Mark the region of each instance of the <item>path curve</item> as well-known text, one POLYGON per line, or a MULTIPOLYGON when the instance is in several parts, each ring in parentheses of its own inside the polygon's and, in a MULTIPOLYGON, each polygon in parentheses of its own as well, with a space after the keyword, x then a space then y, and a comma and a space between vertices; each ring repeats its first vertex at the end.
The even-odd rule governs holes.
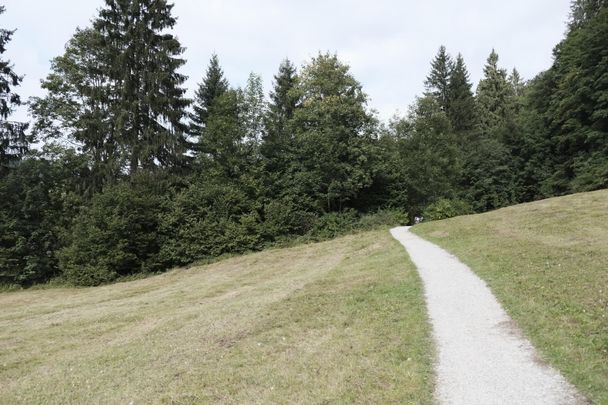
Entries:
POLYGON ((502 308, 485 283, 455 257, 437 246, 411 233, 408 226, 391 229, 391 234, 405 247, 418 270, 424 285, 427 308, 432 325, 434 338, 437 347, 436 376, 436 398, 440 404, 527 404, 580 404, 585 402, 572 386, 554 369, 543 363, 537 355, 533 347, 502 308))

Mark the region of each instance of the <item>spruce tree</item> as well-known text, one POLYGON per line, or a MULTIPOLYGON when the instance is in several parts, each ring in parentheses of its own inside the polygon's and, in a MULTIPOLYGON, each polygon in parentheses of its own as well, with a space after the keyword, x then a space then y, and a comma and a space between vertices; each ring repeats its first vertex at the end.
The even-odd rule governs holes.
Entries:
POLYGON ((482 212, 503 207, 517 202, 516 197, 516 185, 518 178, 517 174, 513 171, 513 157, 508 147, 495 137, 486 137, 479 140, 469 152, 464 161, 462 172, 462 181, 465 187, 463 196, 477 212, 482 212))
POLYGON ((526 87, 526 82, 521 76, 516 68, 513 68, 512 72, 508 75, 508 81, 511 87, 511 96, 512 112, 516 118, 521 112, 521 111, 524 106, 524 95, 526 87))
POLYGON ((203 164, 210 177, 214 177, 223 181, 232 181, 237 179, 243 172, 246 162, 245 134, 240 119, 240 101, 242 94, 238 90, 230 89, 215 99, 209 110, 209 114, 200 145, 199 163, 203 164))
POLYGON ((498 67, 498 55, 493 49, 483 70, 484 74, 478 85, 476 98, 477 118, 478 128, 483 135, 491 134, 500 128, 504 127, 508 120, 513 118, 513 94, 512 87, 507 78, 507 71, 498 67))
POLYGON ((523 95, 523 91, 525 87, 525 82, 521 76, 516 68, 514 68, 510 74, 508 78, 508 80, 511 85, 514 96, 519 97, 523 95))
POLYGON ((579 28, 586 23, 600 14, 602 9, 608 8, 608 0, 574 0, 571 4, 571 13, 569 25, 571 29, 579 28))
POLYGON ((109 80, 114 84, 113 110, 118 143, 128 151, 130 173, 134 173, 141 167, 150 170, 157 166, 167 166, 180 162, 185 149, 184 126, 182 122, 184 110, 189 104, 183 87, 186 77, 177 71, 186 63, 181 57, 184 50, 176 37, 166 31, 174 27, 176 20, 171 14, 173 5, 164 0, 105 0, 105 6, 92 26, 102 35, 102 45, 111 61, 108 71, 109 80))
POLYGON ((425 84, 427 95, 434 97, 443 111, 447 112, 449 109, 450 98, 449 91, 449 87, 451 72, 453 67, 453 63, 450 56, 447 54, 445 46, 441 45, 437 54, 431 63, 431 71, 425 81, 425 84))
MULTIPOLYGON (((26 125, 22 123, 6 121, 13 111, 14 107, 19 106, 21 102, 19 95, 13 91, 13 88, 20 85, 23 78, 14 71, 11 62, 0 57, 0 176, 12 166, 13 162, 20 159, 28 150, 30 138, 25 134, 26 125)), ((15 30, 0 29, 0 55, 4 54, 7 45, 10 41, 15 30)), ((0 5, 0 15, 4 13, 5 7, 0 5)))
POLYGON ((449 107, 447 112, 453 129, 458 132, 467 131, 473 129, 476 120, 475 113, 475 102, 472 90, 472 85, 469 79, 469 75, 462 55, 458 54, 456 61, 450 73, 449 84, 449 107))
POLYGON ((287 123, 292 118, 298 103, 298 97, 297 92, 293 92, 298 80, 296 68, 289 59, 285 59, 280 65, 278 74, 274 76, 274 87, 270 94, 269 110, 267 115, 268 137, 276 139, 285 137, 287 132, 287 123))
POLYGON ((224 77, 224 73, 220 66, 218 56, 213 53, 205 76, 195 92, 193 111, 190 115, 190 126, 189 131, 190 135, 199 138, 199 142, 204 129, 208 122, 210 111, 215 101, 227 91, 229 86, 228 82, 224 77))
POLYGON ((270 93, 270 100, 265 121, 266 132, 261 145, 261 153, 265 160, 266 168, 273 177, 272 184, 277 184, 281 179, 281 174, 285 171, 288 164, 292 134, 288 127, 289 123, 293 116, 299 101, 299 96, 296 87, 298 82, 298 78, 295 66, 287 59, 280 64, 278 73, 274 77, 274 83, 272 91, 270 93))
POLYGON ((91 28, 77 31, 68 44, 64 55, 54 59, 51 72, 42 85, 48 92, 47 97, 34 99, 31 108, 36 121, 34 131, 46 137, 67 137, 77 142, 90 157, 93 168, 101 172, 97 177, 107 182, 127 172, 134 174, 142 168, 148 171, 161 167, 180 165, 183 161, 186 148, 182 119, 189 102, 184 96, 185 90, 182 86, 187 78, 177 72, 185 62, 179 56, 184 52, 179 42, 169 31, 177 22, 171 15, 172 6, 165 0, 105 0, 105 6, 100 11, 91 28))
POLYGON ((608 36, 608 7, 600 7, 595 15, 591 14, 584 23, 568 32, 567 36, 554 50, 554 64, 539 84, 545 86, 542 96, 549 101, 547 108, 539 111, 545 126, 548 130, 545 135, 552 149, 546 152, 554 156, 555 164, 554 174, 546 181, 546 188, 553 193, 562 193, 576 191, 586 191, 608 187, 608 107, 608 48, 605 43, 608 36))

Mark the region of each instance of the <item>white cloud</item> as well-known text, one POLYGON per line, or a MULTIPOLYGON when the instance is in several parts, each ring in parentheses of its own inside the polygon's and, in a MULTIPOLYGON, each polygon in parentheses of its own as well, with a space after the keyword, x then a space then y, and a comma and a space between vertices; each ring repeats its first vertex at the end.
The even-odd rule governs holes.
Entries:
MULTIPOLYGON (((191 77, 186 84, 191 92, 204 73, 211 53, 216 51, 232 85, 242 85, 251 71, 261 74, 268 89, 281 60, 287 56, 299 65, 320 51, 336 51, 341 59, 351 64, 353 73, 363 84, 371 99, 370 105, 380 112, 381 117, 388 118, 398 109, 405 111, 416 95, 422 92, 430 61, 441 44, 445 44, 451 54, 462 52, 474 82, 479 79, 486 57, 494 47, 501 57, 501 65, 510 69, 515 66, 527 79, 550 66, 552 48, 563 36, 569 8, 569 0, 514 0, 509 2, 481 0, 431 0, 423 2, 411 0, 315 0, 305 1, 269 0, 174 0, 178 23, 175 31, 186 49, 184 73, 191 77)), ((18 73, 27 75, 19 94, 24 98, 42 94, 39 83, 49 71, 51 58, 59 54, 77 26, 86 26, 103 2, 99 0, 6 0, 6 14, 0 16, 0 26, 18 29, 6 54, 13 62, 18 73)), ((14 114, 16 119, 28 119, 23 109, 14 114)))

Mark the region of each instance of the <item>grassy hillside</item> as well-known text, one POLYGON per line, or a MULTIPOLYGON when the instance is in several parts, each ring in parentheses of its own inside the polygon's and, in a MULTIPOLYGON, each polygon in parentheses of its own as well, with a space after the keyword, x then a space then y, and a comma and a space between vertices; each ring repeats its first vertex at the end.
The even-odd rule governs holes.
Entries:
POLYGON ((549 362, 553 364, 596 403, 608 404, 608 189, 520 205, 480 215, 460 217, 444 221, 425 223, 413 228, 414 232, 440 245, 459 257, 487 282, 499 300, 549 362))
POLYGON ((153 278, 89 289, 61 289, 0 293, 0 403, 193 403, 210 402, 231 403, 356 402, 377 403, 398 402, 429 403, 432 391, 432 350, 419 280, 403 249, 385 231, 348 236, 328 242, 258 253, 188 270, 178 270, 153 278))

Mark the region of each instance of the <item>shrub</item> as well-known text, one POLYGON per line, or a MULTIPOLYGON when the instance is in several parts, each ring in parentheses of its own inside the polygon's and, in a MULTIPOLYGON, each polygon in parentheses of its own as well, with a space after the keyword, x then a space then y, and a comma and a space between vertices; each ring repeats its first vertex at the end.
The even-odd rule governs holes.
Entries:
POLYGON ((112 281, 122 276, 158 271, 163 268, 158 256, 160 248, 160 242, 158 237, 159 215, 162 208, 162 199, 150 190, 154 189, 149 184, 136 182, 108 187, 102 192, 94 196, 89 206, 77 217, 70 236, 70 244, 59 252, 59 257, 63 275, 67 281, 77 285, 96 285, 112 281))
POLYGON ((352 231, 356 229, 359 220, 359 216, 355 210, 351 209, 347 209, 340 212, 331 212, 320 216, 309 233, 310 237, 317 240, 326 239, 330 239, 352 231))
POLYGON ((272 240, 282 239, 290 236, 303 235, 313 230, 319 216, 300 207, 291 198, 285 197, 278 200, 272 200, 264 205, 264 232, 267 239, 272 240))
POLYGON ((409 216, 407 212, 401 209, 390 208, 388 209, 383 209, 376 212, 364 215, 359 220, 358 228, 362 230, 373 230, 381 227, 405 225, 409 224, 409 216))
POLYGON ((398 209, 385 209, 372 213, 361 215, 352 209, 347 209, 341 212, 334 212, 325 214, 318 219, 313 228, 307 235, 314 240, 321 240, 335 238, 335 237, 357 231, 371 230, 383 227, 395 226, 409 223, 408 215, 405 211, 398 209))
POLYGON ((209 184, 195 183, 179 194, 171 205, 170 210, 163 215, 161 222, 161 230, 163 237, 161 255, 167 265, 179 265, 188 264, 201 259, 219 256, 226 253, 235 253, 258 249, 263 245, 261 219, 256 209, 257 205, 239 186, 228 184, 209 184))
POLYGON ((0 180, 0 284, 27 286, 40 282, 45 282, 58 273, 58 269, 55 251, 60 243, 58 230, 62 217, 61 195, 57 192, 57 184, 53 166, 47 160, 29 159, 23 161, 6 176, 0 180))
POLYGON ((465 201, 458 199, 441 199, 426 207, 423 213, 424 220, 440 220, 462 215, 474 213, 472 207, 465 201))

